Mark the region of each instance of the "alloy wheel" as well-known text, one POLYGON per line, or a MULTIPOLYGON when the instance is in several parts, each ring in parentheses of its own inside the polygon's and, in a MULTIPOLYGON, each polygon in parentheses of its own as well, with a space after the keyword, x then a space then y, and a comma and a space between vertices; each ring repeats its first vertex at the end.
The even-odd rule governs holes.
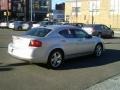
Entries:
POLYGON ((102 52, 103 49, 101 45, 97 45, 95 49, 95 55, 97 56, 101 56, 102 52))
POLYGON ((51 67, 55 69, 56 68, 60 67, 61 63, 62 65, 63 57, 62 53, 58 51, 54 51, 50 56, 49 59, 49 63, 51 67))

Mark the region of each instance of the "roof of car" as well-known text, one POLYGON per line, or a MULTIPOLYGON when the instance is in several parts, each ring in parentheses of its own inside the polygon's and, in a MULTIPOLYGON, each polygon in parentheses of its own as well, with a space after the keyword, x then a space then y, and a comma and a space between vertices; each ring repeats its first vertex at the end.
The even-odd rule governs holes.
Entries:
POLYGON ((61 28, 78 28, 78 27, 70 25, 48 25, 44 26, 36 27, 38 28, 46 28, 54 30, 57 30, 61 28))
POLYGON ((85 27, 88 27, 97 26, 104 25, 102 24, 86 24, 85 27))

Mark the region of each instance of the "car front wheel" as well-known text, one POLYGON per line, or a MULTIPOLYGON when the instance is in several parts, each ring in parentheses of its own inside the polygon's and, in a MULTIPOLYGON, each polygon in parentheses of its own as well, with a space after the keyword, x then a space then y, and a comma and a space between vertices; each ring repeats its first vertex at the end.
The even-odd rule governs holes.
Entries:
POLYGON ((94 54, 94 55, 98 57, 101 56, 103 49, 102 45, 100 44, 99 44, 95 47, 94 54))
POLYGON ((56 69, 60 67, 63 61, 63 55, 61 51, 57 50, 55 51, 53 51, 50 55, 48 59, 48 64, 52 69, 56 69))

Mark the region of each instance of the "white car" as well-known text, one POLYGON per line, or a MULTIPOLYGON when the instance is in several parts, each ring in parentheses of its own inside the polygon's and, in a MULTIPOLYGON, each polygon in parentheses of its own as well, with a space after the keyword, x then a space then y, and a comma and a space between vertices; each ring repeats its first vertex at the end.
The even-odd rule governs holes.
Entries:
POLYGON ((34 24, 33 23, 32 28, 40 27, 40 24, 38 23, 34 24))
POLYGON ((38 22, 34 21, 30 22, 32 23, 32 28, 35 28, 40 26, 40 24, 38 22))
POLYGON ((1 28, 7 28, 8 26, 7 22, 1 22, 0 25, 1 28))
POLYGON ((11 43, 9 43, 8 48, 8 53, 14 57, 24 60, 36 63, 44 63, 48 64, 51 68, 57 68, 61 65, 64 60, 75 57, 80 56, 91 54, 93 54, 96 56, 101 56, 102 52, 104 49, 104 45, 102 40, 98 37, 89 35, 84 31, 81 29, 74 26, 66 25, 52 25, 48 26, 43 26, 35 28, 33 28, 22 35, 20 36, 12 36, 12 40, 13 39, 11 43))
POLYGON ((32 27, 32 23, 30 22, 26 22, 22 24, 22 28, 23 30, 27 30, 31 28, 32 27))
POLYGON ((32 28, 43 26, 50 25, 55 25, 60 24, 55 22, 49 21, 42 21, 34 24, 33 24, 32 28))
POLYGON ((10 29, 14 29, 14 22, 9 22, 8 27, 10 29))

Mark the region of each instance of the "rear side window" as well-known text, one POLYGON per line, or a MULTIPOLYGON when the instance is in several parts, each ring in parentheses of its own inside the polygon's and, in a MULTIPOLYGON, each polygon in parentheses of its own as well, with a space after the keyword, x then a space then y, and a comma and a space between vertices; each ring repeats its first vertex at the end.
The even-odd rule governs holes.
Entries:
POLYGON ((102 30, 102 29, 101 25, 95 25, 94 28, 94 30, 102 30))
POLYGON ((41 28, 34 28, 25 33, 25 35, 29 35, 33 36, 44 37, 51 31, 51 29, 41 28))
POLYGON ((58 33, 66 38, 73 38, 74 36, 72 32, 70 31, 72 30, 63 30, 58 33))

